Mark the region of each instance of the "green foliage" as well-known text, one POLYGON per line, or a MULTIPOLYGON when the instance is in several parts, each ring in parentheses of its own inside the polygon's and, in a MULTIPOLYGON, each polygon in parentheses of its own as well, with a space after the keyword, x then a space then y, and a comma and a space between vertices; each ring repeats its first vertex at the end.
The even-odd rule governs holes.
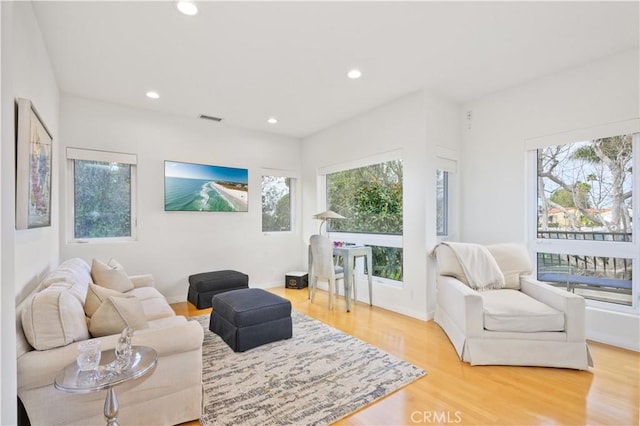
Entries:
MULTIPOLYGON (((329 208, 345 217, 345 219, 333 220, 328 222, 329 229, 334 232, 342 232, 401 235, 403 231, 403 202, 402 163, 400 159, 327 175, 327 198, 329 208)), ((374 275, 380 277, 396 280, 402 280, 403 248, 372 246, 374 275)))
POLYGON ((402 181, 402 164, 400 160, 395 160, 370 166, 338 172, 327 176, 327 195, 329 208, 346 217, 346 219, 330 221, 330 230, 335 231, 402 235, 402 198, 403 194, 402 181))
POLYGON ((265 232, 291 231, 291 200, 290 196, 291 184, 291 179, 282 177, 270 176, 263 176, 262 189, 262 231, 265 232))
MULTIPOLYGON (((575 208, 576 205, 573 192, 563 188, 559 188, 550 195, 549 199, 552 201, 564 207, 575 208)), ((581 182, 576 182, 577 194, 578 199, 582 207, 586 208, 590 208, 589 197, 589 193, 591 189, 591 185, 581 182)))
POLYGON ((74 234, 75 238, 93 238, 126 237, 131 236, 131 166, 127 164, 74 160, 74 195, 75 225, 74 234))
POLYGON ((372 246, 373 266, 373 274, 374 276, 386 278, 399 281, 403 280, 403 248, 372 246))
POLYGON ((580 159, 593 163, 599 163, 603 161, 602 155, 603 156, 611 160, 625 161, 631 158, 632 154, 632 136, 630 134, 604 138, 595 140, 593 145, 586 145, 579 148, 573 153, 573 158, 580 159), (600 153, 600 155, 596 149, 597 147, 600 153))

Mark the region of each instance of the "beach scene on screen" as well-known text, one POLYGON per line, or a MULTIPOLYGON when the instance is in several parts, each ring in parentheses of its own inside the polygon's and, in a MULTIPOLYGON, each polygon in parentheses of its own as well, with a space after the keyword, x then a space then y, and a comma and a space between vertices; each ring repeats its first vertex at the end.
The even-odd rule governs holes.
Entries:
POLYGON ((217 212, 248 212, 248 170, 246 169, 192 163, 165 161, 165 211, 194 211, 217 212))

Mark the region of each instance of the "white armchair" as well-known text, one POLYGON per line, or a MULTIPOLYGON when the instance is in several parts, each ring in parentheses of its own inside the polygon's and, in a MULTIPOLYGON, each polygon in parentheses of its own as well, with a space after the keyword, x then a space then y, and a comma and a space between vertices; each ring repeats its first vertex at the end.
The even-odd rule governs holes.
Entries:
POLYGON ((469 269, 461 265, 453 243, 449 245, 441 244, 434 250, 438 266, 435 322, 440 325, 448 336, 460 358, 473 365, 514 365, 570 368, 584 370, 593 365, 585 335, 585 303, 582 297, 538 281, 531 274, 531 267, 528 254, 524 246, 517 244, 500 244, 485 246, 492 263, 498 267, 504 279, 501 283, 482 289, 468 281, 464 269, 469 273, 469 269))

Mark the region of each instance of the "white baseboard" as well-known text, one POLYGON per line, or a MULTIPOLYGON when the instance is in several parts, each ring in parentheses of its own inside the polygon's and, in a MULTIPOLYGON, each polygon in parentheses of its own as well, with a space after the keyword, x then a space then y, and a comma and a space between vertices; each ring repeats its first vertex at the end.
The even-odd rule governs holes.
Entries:
POLYGON ((629 350, 637 352, 640 352, 640 344, 637 340, 634 342, 628 339, 622 338, 618 336, 612 336, 608 334, 595 332, 591 331, 592 332, 587 331, 586 339, 593 341, 629 350))
POLYGON ((186 297, 182 296, 167 296, 169 297, 165 297, 168 303, 171 304, 175 303, 186 302, 187 301, 186 297))

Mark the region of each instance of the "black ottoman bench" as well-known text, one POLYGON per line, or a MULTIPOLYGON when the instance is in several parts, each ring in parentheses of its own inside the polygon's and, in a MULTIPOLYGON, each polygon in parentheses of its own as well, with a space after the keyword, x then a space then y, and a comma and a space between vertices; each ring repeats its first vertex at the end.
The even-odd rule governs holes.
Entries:
POLYGON ((291 305, 290 301, 261 289, 250 288, 226 292, 213 297, 213 312, 211 313, 209 329, 218 335, 236 352, 243 352, 261 345, 292 337, 291 305))
POLYGON ((248 275, 234 270, 222 270, 195 274, 188 277, 189 283, 188 300, 199 309, 207 308, 212 306, 212 299, 214 295, 235 289, 248 288, 248 275))

